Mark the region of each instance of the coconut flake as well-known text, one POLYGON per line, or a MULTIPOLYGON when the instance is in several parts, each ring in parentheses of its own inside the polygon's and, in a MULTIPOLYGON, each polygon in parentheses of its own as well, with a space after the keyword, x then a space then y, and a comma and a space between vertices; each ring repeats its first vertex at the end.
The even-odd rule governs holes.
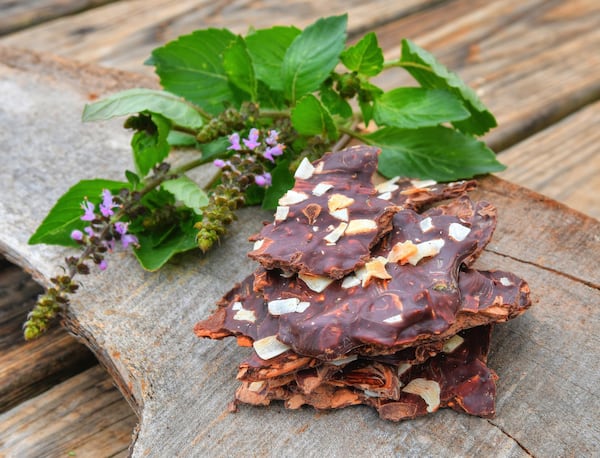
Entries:
POLYGON ((255 351, 260 358, 264 360, 268 360, 281 354, 292 348, 287 345, 279 341, 275 335, 272 335, 253 342, 253 347, 255 351))
POLYGON ((273 300, 268 302, 268 310, 270 314, 276 316, 288 313, 296 312, 297 305, 301 302, 298 298, 288 298, 286 299, 281 299, 273 300))
POLYGON ((471 231, 471 228, 465 226, 458 223, 451 223, 449 226, 449 231, 448 233, 450 237, 459 242, 464 240, 468 235, 471 231))
POLYGON ((352 274, 347 276, 343 279, 341 286, 341 288, 346 289, 348 289, 359 285, 363 282, 355 275, 352 274))
POLYGON ((434 228, 431 217, 428 217, 420 221, 419 225, 423 233, 425 233, 429 231, 434 228))
POLYGON ((335 211, 330 211, 331 216, 339 220, 347 222, 349 218, 349 213, 347 208, 342 208, 344 209, 333 210, 335 211))
POLYGON ((256 315, 254 310, 244 308, 241 302, 234 302, 231 309, 236 311, 233 317, 234 320, 240 321, 244 321, 255 322, 256 320, 256 315))
POLYGON ((513 286, 513 283, 506 277, 501 277, 499 280, 502 285, 505 286, 513 286))
POLYGON ((416 188, 423 188, 433 186, 437 184, 438 183, 434 180, 411 180, 411 184, 416 188))
POLYGON ((289 190, 279 199, 278 203, 280 206, 284 206, 293 205, 301 202, 308 199, 308 195, 302 192, 298 192, 293 190, 289 190))
POLYGON ((252 382, 248 385, 248 389, 253 392, 260 392, 265 384, 265 381, 254 381, 256 382, 252 382))
POLYGON ((379 193, 393 192, 399 189, 399 186, 395 183, 398 181, 399 177, 395 177, 387 181, 381 183, 376 186, 375 187, 376 191, 379 193))
POLYGON ((311 304, 310 302, 306 301, 301 301, 296 307, 296 312, 299 313, 303 313, 311 304))
POLYGON ((422 259, 426 257, 430 257, 434 256, 438 254, 446 242, 442 239, 434 239, 428 241, 422 242, 416 245, 417 249, 417 253, 407 258, 407 261, 414 266, 422 259))
POLYGON ((442 352, 447 353, 451 353, 455 351, 464 341, 464 338, 458 335, 454 335, 454 336, 447 340, 443 345, 442 352))
POLYGON ((352 198, 338 193, 330 196, 328 200, 328 208, 330 212, 349 207, 355 200, 352 198))
POLYGON ((358 219, 349 221, 346 231, 346 235, 352 235, 364 233, 373 231, 377 229, 377 224, 374 220, 366 219, 358 219))
POLYGON ((324 238, 328 245, 335 245, 335 244, 344 233, 348 225, 347 223, 343 222, 341 222, 335 229, 326 236, 324 238))
POLYGON ((366 263, 364 267, 366 274, 363 278, 362 283, 363 287, 367 286, 370 281, 374 278, 384 279, 391 279, 392 277, 387 271, 385 267, 387 262, 387 258, 380 256, 366 263))
POLYGON ((427 404, 427 412, 431 413, 437 410, 440 404, 440 385, 435 381, 422 378, 417 378, 410 381, 402 390, 402 391, 420 396, 427 404))
POLYGON ((348 356, 329 361, 328 363, 337 366, 345 365, 358 359, 358 355, 357 354, 353 354, 348 356))
POLYGON ((397 369, 397 375, 400 376, 410 369, 412 366, 411 364, 407 363, 403 363, 399 365, 397 369))
POLYGON ((287 206, 277 206, 277 208, 275 214, 275 221, 280 221, 278 222, 284 221, 287 217, 289 213, 289 207, 287 206))
POLYGON ((315 170, 315 168, 308 159, 304 157, 297 169, 294 175, 294 178, 298 178, 307 180, 307 179, 311 178, 315 170))
POLYGON ((308 287, 310 289, 318 293, 322 292, 326 288, 334 281, 328 277, 306 274, 298 274, 298 276, 308 287))
POLYGON ((418 251, 417 246, 410 240, 403 242, 399 242, 394 245, 388 254, 387 259, 389 263, 395 263, 406 264, 411 256, 415 255, 418 251))
POLYGON ((396 314, 398 315, 394 315, 383 320, 383 322, 390 324, 393 324, 398 323, 403 321, 403 315, 401 314, 396 314))
POLYGON ((264 239, 260 239, 255 241, 253 246, 253 250, 259 250, 262 246, 264 242, 264 239))
POLYGON ((313 195, 317 196, 321 196, 334 187, 333 185, 325 182, 322 182, 317 184, 314 188, 312 192, 313 195))
POLYGON ((378 195, 378 198, 384 200, 389 201, 392 197, 392 193, 390 192, 385 192, 383 193, 378 195))

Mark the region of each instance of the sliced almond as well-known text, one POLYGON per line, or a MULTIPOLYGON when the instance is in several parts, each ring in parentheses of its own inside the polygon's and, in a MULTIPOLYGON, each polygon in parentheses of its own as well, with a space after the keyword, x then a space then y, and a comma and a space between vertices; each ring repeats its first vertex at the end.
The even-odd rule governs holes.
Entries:
POLYGON ((305 156, 301 162, 298 167, 294 175, 294 178, 304 179, 306 180, 312 177, 315 170, 315 168, 305 156))
POLYGON ((440 391, 441 393, 440 385, 435 381, 422 378, 417 378, 410 381, 406 386, 402 388, 402 391, 420 396, 427 404, 427 411, 430 413, 438 409, 440 402, 440 391))
POLYGON ((349 207, 354 201, 354 199, 350 197, 346 196, 342 194, 337 193, 330 196, 328 200, 328 207, 330 212, 349 207))
POLYGON ((344 209, 333 210, 335 211, 330 211, 331 216, 339 220, 347 222, 349 218, 349 213, 347 208, 342 208, 344 209))
POLYGON ((435 239, 423 242, 416 245, 417 247, 417 253, 407 258, 407 261, 412 265, 416 265, 421 259, 434 256, 438 254, 446 242, 442 239, 435 239))
POLYGON ((333 185, 325 182, 319 182, 314 188, 312 192, 313 195, 317 196, 321 196, 325 194, 328 191, 333 188, 333 185))
POLYGON ((442 351, 445 353, 451 353, 455 351, 464 341, 464 338, 458 335, 455 335, 449 339, 443 344, 442 351))
POLYGON ((268 360, 285 352, 291 348, 287 345, 279 341, 275 335, 272 335, 259 340, 254 341, 253 346, 255 351, 260 358, 264 360, 268 360))
POLYGON ((448 233, 450 237, 459 242, 464 240, 468 235, 471 232, 471 228, 465 226, 458 223, 452 223, 449 225, 449 229, 448 233))
POLYGON ((355 275, 352 274, 347 276, 343 279, 341 286, 344 289, 348 289, 359 285, 363 282, 355 275))
POLYGON ((403 242, 399 242, 394 245, 388 254, 387 258, 388 262, 395 263, 405 264, 408 262, 408 258, 415 255, 418 251, 417 246, 410 240, 403 242))
POLYGON ((281 206, 287 206, 296 204, 308 199, 308 195, 302 192, 298 192, 293 190, 289 190, 279 199, 278 204, 281 206))
POLYGON ((300 301, 298 298, 289 298, 285 299, 279 299, 268 302, 268 310, 270 314, 276 316, 289 313, 295 312, 300 301))
POLYGON ((306 274, 298 274, 298 276, 308 287, 310 289, 318 293, 322 292, 328 286, 334 281, 328 277, 306 274))
POLYGON ((279 222, 284 221, 287 217, 289 213, 289 207, 287 206, 278 206, 276 210, 275 217, 275 221, 279 222))
POLYGON ((391 179, 381 183, 376 186, 375 187, 376 191, 379 193, 393 192, 400 188, 399 187, 396 183, 398 181, 399 177, 395 177, 391 179))
POLYGON ((428 217, 420 221, 419 225, 423 233, 429 232, 430 230, 434 228, 431 217, 428 217))
POLYGON ((357 219, 349 221, 349 223, 345 233, 347 235, 353 235, 358 234, 365 233, 377 230, 377 224, 374 220, 366 219, 357 219))
POLYGON ((346 229, 348 225, 347 223, 343 222, 341 222, 335 229, 326 236, 324 238, 328 245, 334 245, 341 237, 346 229))

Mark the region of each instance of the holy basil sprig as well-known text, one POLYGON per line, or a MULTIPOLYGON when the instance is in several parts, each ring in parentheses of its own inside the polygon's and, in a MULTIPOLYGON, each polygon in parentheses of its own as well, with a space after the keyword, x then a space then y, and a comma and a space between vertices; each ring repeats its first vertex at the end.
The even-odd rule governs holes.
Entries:
POLYGON ((407 39, 401 40, 401 58, 387 63, 374 33, 368 33, 352 45, 347 45, 347 16, 324 17, 302 30, 292 26, 277 26, 237 35, 226 29, 204 29, 181 37, 153 51, 146 63, 154 66, 163 90, 133 89, 118 93, 84 107, 83 121, 99 121, 126 115, 125 127, 133 130, 131 144, 135 171, 125 171, 127 182, 120 183, 101 179, 78 182, 60 199, 30 239, 30 243, 83 245, 81 258, 71 259, 68 274, 53 279, 56 287, 41 299, 26 333, 30 338, 46 327, 46 320, 68 303, 67 295, 76 290, 73 275, 90 271, 85 262, 92 261, 105 268, 105 254, 118 240, 136 241, 135 255, 146 270, 157 270, 176 254, 199 246, 205 252, 224 234, 226 226, 235 219, 235 209, 242 205, 261 204, 265 208, 274 208, 280 196, 294 185, 293 171, 304 157, 313 160, 353 139, 381 148, 379 172, 386 177, 403 176, 448 182, 504 169, 490 149, 477 139, 497 123, 473 90, 426 51, 407 39), (372 79, 394 66, 407 70, 419 86, 383 90, 372 79), (212 161, 216 165, 215 178, 204 190, 185 175, 189 170, 212 161), (187 148, 194 152, 188 163, 174 169, 164 162, 173 148, 187 148), (91 211, 98 204, 102 214, 91 211))

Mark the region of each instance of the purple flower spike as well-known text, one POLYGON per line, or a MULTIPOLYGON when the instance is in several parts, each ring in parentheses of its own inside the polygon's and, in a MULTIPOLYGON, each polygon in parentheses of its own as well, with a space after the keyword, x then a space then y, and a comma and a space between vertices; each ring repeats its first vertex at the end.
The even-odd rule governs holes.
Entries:
POLYGON ((124 235, 127 233, 128 227, 128 223, 124 223, 119 221, 115 223, 115 229, 120 235, 124 235))
POLYGON ((112 194, 109 190, 105 189, 102 192, 103 201, 100 205, 100 210, 103 216, 106 217, 112 216, 114 213, 112 209, 118 206, 114 203, 112 194))
POLYGON ((270 133, 269 134, 265 141, 267 145, 271 146, 275 146, 277 144, 278 140, 279 132, 276 130, 272 130, 268 132, 270 133))
POLYGON ((102 259, 98 265, 98 266, 101 271, 103 271, 107 269, 108 265, 107 261, 104 258, 103 261, 102 259))
POLYGON ((216 159, 213 161, 213 165, 218 168, 223 168, 226 164, 226 162, 224 160, 220 159, 216 159))
POLYGON ((272 162, 274 162, 274 157, 279 156, 284 153, 283 152, 283 146, 280 144, 276 144, 275 146, 266 148, 264 153, 264 157, 272 162))
POLYGON ((263 187, 267 187, 271 185, 272 181, 272 178, 270 173, 266 172, 264 174, 255 176, 255 183, 259 186, 263 187))
POLYGON ((84 221, 93 221, 96 217, 97 216, 93 213, 95 208, 94 204, 86 200, 86 201, 82 202, 81 207, 84 211, 85 213, 80 219, 84 221))
POLYGON ((122 244, 123 248, 127 248, 130 244, 135 246, 139 245, 139 243, 137 237, 133 235, 129 234, 124 234, 121 239, 122 244))
POLYGON ((249 133, 248 140, 244 139, 243 142, 248 149, 253 150, 259 146, 260 146, 260 142, 258 142, 259 132, 259 130, 255 128, 252 128, 249 133))
POLYGON ((238 151, 242 149, 242 148, 240 144, 240 137, 238 133, 233 133, 229 138, 230 144, 232 145, 227 148, 229 150, 233 150, 238 151))
POLYGON ((91 237, 95 235, 94 231, 92 227, 88 226, 89 227, 84 228, 84 231, 91 237))
POLYGON ((71 238, 76 241, 81 241, 83 238, 83 232, 79 230, 73 230, 71 233, 71 238))

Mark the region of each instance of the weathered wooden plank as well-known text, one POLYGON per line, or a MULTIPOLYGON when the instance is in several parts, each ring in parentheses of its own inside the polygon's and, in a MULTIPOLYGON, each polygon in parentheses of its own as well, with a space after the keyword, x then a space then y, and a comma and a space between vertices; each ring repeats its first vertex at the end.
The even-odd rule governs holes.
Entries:
POLYGON ((204 27, 229 28, 238 33, 246 32, 250 25, 259 28, 275 24, 305 26, 320 17, 349 12, 349 28, 355 31, 373 28, 382 21, 400 17, 432 4, 440 0, 408 0, 401 2, 390 2, 386 0, 333 0, 325 2, 315 0, 283 2, 276 0, 257 2, 240 1, 219 2, 204 0, 186 0, 175 2, 167 0, 132 0, 108 5, 72 17, 68 17, 12 34, 0 40, 1 45, 24 48, 53 53, 84 61, 150 74, 152 70, 142 65, 153 49, 183 34, 204 27))
POLYGON ((59 456, 127 456, 127 450, 131 441, 131 435, 137 419, 114 387, 111 379, 103 368, 96 366, 66 381, 43 394, 24 403, 0 416, 0 455, 8 457, 59 456))
POLYGON ((22 0, 18 1, 2 0, 0 3, 0 35, 6 34, 42 23, 65 15, 74 14, 115 0, 22 0))
MULTIPOLYGON (((207 451, 219 456, 302 454, 357 455, 492 455, 497 456, 592 455, 600 453, 598 425, 593 416, 599 410, 597 361, 600 330, 596 304, 600 303, 600 280, 596 260, 600 252, 600 223, 539 195, 491 177, 483 181, 477 196, 494 202, 499 208, 500 224, 487 252, 479 259, 480 266, 505 268, 525 276, 533 286, 536 306, 522 318, 498 327, 492 366, 501 375, 498 418, 488 421, 446 411, 412 422, 397 424, 381 421, 372 410, 360 407, 320 414, 310 409, 289 412, 276 405, 266 408, 243 407, 238 414, 227 414, 227 405, 234 393, 236 366, 243 352, 232 342, 200 342, 191 332, 194 323, 208 314, 218 297, 255 267, 244 255, 249 248, 247 238, 267 215, 253 209, 240 212, 240 222, 219 248, 204 257, 194 254, 184 256, 155 275, 141 271, 132 257, 120 253, 105 273, 84 278, 85 287, 74 300, 67 317, 69 328, 86 339, 142 414, 139 434, 133 448, 133 456, 201 455, 207 451)), ((19 160, 7 163, 0 173, 7 192, 0 194, 0 247, 42 279, 49 277, 65 249, 26 246, 27 237, 53 202, 76 178, 98 174, 115 179, 129 166, 128 137, 113 124, 81 125, 75 122, 88 92, 102 86, 101 72, 82 81, 61 76, 60 67, 41 63, 39 68, 50 69, 42 77, 30 60, 26 71, 20 68, 17 59, 0 69, 0 87, 9 88, 0 112, 0 121, 12 134, 0 134, 0 142, 10 150, 20 148, 19 160), (69 130, 47 126, 58 119, 39 119, 38 113, 52 112, 57 91, 62 99, 60 122, 70 126, 69 130), (60 145, 61 163, 50 161, 46 144, 60 145), (39 140, 28 132, 45 130, 49 135, 39 140), (25 175, 25 166, 36 180, 14 180, 25 175), (81 159, 82 144, 86 147, 85 161, 81 159)))
POLYGON ((498 175, 517 184, 521 184, 562 202, 597 219, 600 219, 600 135, 600 103, 597 102, 588 106, 550 127, 504 151, 499 159, 509 168, 498 175))

